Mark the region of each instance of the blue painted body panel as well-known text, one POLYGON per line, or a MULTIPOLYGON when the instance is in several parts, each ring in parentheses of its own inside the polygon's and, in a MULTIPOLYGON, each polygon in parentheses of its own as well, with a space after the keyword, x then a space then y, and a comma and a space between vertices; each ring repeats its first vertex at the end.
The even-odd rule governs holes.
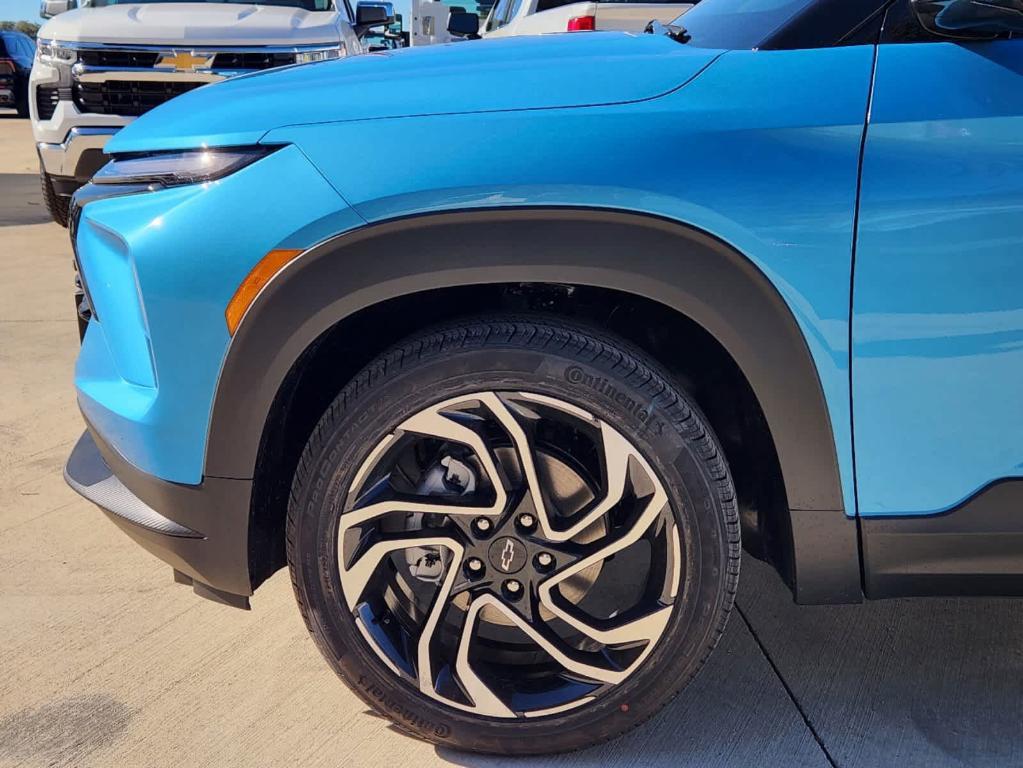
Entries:
MULTIPOLYGON (((108 148, 118 152, 216 144, 256 126, 265 143, 296 145, 350 205, 348 225, 427 211, 494 206, 574 205, 635 211, 668 217, 709 231, 749 255, 779 289, 800 324, 818 368, 832 420, 848 512, 854 511, 848 380, 848 311, 856 178, 874 51, 870 46, 783 52, 719 52, 687 47, 659 36, 608 34, 516 39, 505 46, 481 44, 472 64, 463 60, 469 45, 423 52, 405 69, 410 80, 393 83, 386 98, 376 96, 371 83, 389 77, 402 56, 367 57, 335 65, 298 68, 232 81, 172 102, 123 130, 108 148), (386 147, 388 165, 410 173, 379 174, 380 154, 365 147, 386 147), (415 136, 466 137, 465 141, 427 142, 425 152, 415 136), (398 108, 419 116, 414 119, 387 119, 398 108), (307 126, 280 125, 315 120, 307 126)), ((236 242, 231 251, 232 279, 220 274, 198 277, 198 262, 178 263, 211 301, 201 319, 218 327, 177 329, 178 340, 206 334, 190 351, 190 367, 201 368, 200 385, 192 389, 169 414, 180 437, 172 448, 155 420, 127 457, 166 478, 192 483, 200 473, 213 386, 227 343, 220 315, 244 270, 278 241, 289 247, 303 247, 344 229, 343 223, 317 218, 324 210, 301 207, 301 216, 274 210, 273 237, 259 236, 258 247, 236 242)), ((87 207, 88 219, 123 217, 145 222, 181 194, 195 204, 172 208, 174 232, 222 231, 208 218, 211 210, 234 230, 251 211, 252 180, 239 198, 204 201, 205 190, 162 192, 143 203, 139 198, 94 202, 87 207)), ((135 250, 131 226, 119 221, 110 224, 135 250)), ((276 176, 266 189, 301 188, 276 176)), ((143 286, 150 323, 157 310, 143 286)), ((161 381, 162 353, 156 348, 156 373, 161 381)), ((239 173, 261 172, 269 159, 239 173)), ((233 190, 234 176, 222 186, 233 190)))
POLYGON ((84 413, 130 462, 161 478, 189 484, 201 480, 210 411, 229 341, 222 312, 252 264, 274 247, 303 248, 363 224, 424 212, 491 207, 562 205, 615 209, 662 216, 705 230, 741 251, 771 280, 794 314, 818 370, 835 438, 847 514, 881 515, 941 512, 1000 477, 1023 476, 1023 452, 1013 445, 1023 417, 1018 395, 1023 374, 1023 91, 1023 41, 961 45, 935 43, 782 51, 716 51, 682 46, 662 36, 612 33, 521 38, 399 51, 245 77, 187 94, 137 120, 107 145, 113 153, 261 143, 291 145, 219 182, 89 203, 77 243, 100 320, 89 325, 76 378, 84 413), (858 183, 862 184, 855 280, 852 259, 858 183), (873 74, 875 82, 861 178, 858 168, 873 74), (380 173, 381 157, 397 173, 380 173))
POLYGON ((296 223, 337 215, 336 221, 356 226, 357 218, 297 148, 283 149, 225 179, 211 183, 96 201, 84 207, 79 229, 78 250, 99 320, 89 324, 76 367, 76 384, 83 414, 125 458, 142 470, 166 480, 193 484, 201 481, 207 431, 217 379, 230 340, 224 317, 225 308, 243 278, 259 259, 293 233, 296 223))
POLYGON ((460 142, 431 143, 429 153, 409 140, 405 122, 384 120, 284 128, 268 133, 264 141, 297 143, 365 220, 376 221, 421 212, 494 206, 572 205, 619 209, 664 216, 709 231, 749 256, 777 287, 799 322, 818 368, 830 412, 843 481, 846 511, 854 512, 848 380, 848 310, 857 171, 874 51, 870 46, 799 51, 728 52, 686 86, 651 101, 598 107, 490 114, 439 115, 417 118, 417 131, 423 135, 487 137, 479 153, 468 156, 460 142), (336 146, 359 146, 373 140, 388 148, 393 167, 415 169, 415 176, 374 173, 378 158, 336 152, 336 146))
POLYGON ((862 196, 854 294, 853 390, 859 507, 860 515, 929 514, 947 510, 998 479, 1023 476, 1023 309, 1023 40, 968 44, 941 43, 881 46, 863 169, 862 196))

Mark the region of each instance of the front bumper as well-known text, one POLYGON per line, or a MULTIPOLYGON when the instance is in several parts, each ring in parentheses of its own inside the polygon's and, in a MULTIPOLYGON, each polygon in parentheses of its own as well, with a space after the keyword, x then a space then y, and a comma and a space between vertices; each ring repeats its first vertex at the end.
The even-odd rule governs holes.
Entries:
MULTIPOLYGON (((356 216, 296 147, 284 147, 221 180, 125 195, 87 198, 86 191, 79 192, 80 214, 73 214, 72 233, 80 272, 88 294, 92 313, 77 362, 75 379, 80 407, 87 421, 137 470, 172 483, 196 485, 204 482, 208 429, 220 371, 231 340, 224 313, 235 291, 255 264, 274 248, 305 248, 324 236, 322 230, 296 235, 311 223, 329 220, 329 232, 351 225, 356 216)), ((239 419, 265 419, 266 414, 237 414, 239 419)))
POLYGON ((104 127, 75 127, 70 129, 65 139, 58 143, 38 142, 37 148, 43 169, 51 176, 75 179, 82 182, 88 181, 105 162, 103 147, 119 129, 104 127))
POLYGON ((64 469, 65 480, 77 492, 101 508, 113 522, 145 549, 173 567, 177 581, 191 584, 197 594, 236 607, 248 608, 248 595, 252 594, 248 557, 248 533, 251 481, 207 477, 200 485, 192 486, 165 482, 135 469, 107 444, 90 426, 76 445, 64 469))

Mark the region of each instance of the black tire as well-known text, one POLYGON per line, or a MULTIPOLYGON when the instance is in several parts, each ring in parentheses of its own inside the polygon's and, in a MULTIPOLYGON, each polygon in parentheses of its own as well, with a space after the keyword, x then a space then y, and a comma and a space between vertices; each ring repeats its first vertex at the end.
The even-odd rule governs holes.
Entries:
POLYGON ((18 101, 16 109, 17 109, 17 114, 19 118, 29 118, 30 116, 28 97, 27 93, 25 93, 22 98, 18 101))
POLYGON ((626 342, 596 331, 539 317, 467 320, 408 340, 371 363, 337 396, 310 437, 294 477, 287 523, 287 553, 296 597, 310 633, 334 670, 362 700, 416 737, 462 750, 506 754, 543 754, 575 750, 614 738, 652 717, 694 678, 719 640, 734 602, 740 563, 740 535, 734 487, 719 444, 694 404, 649 357, 626 342), (684 554, 684 580, 663 634, 635 672, 605 694, 566 712, 533 718, 494 719, 460 711, 427 696, 389 670, 363 639, 340 591, 336 540, 341 502, 367 454, 406 417, 442 400, 490 388, 503 391, 529 390, 583 408, 627 435, 658 475, 668 496, 684 554))
POLYGON ((70 198, 60 195, 55 191, 51 177, 44 170, 40 168, 40 186, 45 207, 53 220, 64 228, 68 227, 69 219, 70 198))

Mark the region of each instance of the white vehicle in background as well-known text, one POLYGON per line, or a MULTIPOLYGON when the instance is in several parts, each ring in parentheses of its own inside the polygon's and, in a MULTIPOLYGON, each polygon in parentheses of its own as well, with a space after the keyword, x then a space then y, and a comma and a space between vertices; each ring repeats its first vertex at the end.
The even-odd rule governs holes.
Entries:
POLYGON ((633 2, 629 0, 598 0, 579 2, 571 0, 498 0, 480 29, 480 35, 485 38, 573 31, 614 30, 642 32, 650 21, 658 21, 666 25, 693 7, 694 3, 660 2, 633 2))
POLYGON ((414 47, 452 42, 459 39, 448 31, 449 18, 452 14, 465 13, 464 9, 439 0, 412 0, 411 7, 410 46, 414 47))
POLYGON ((354 14, 349 0, 273 0, 218 2, 173 2, 93 0, 71 11, 75 0, 42 0, 41 15, 51 19, 39 29, 37 51, 29 82, 29 109, 40 162, 40 175, 45 204, 53 219, 66 227, 70 196, 104 164, 103 147, 112 135, 143 113, 188 90, 237 75, 295 63, 337 58, 362 52, 361 36, 371 29, 389 24, 386 2, 360 4, 354 14))
POLYGON ((617 0, 497 0, 481 23, 477 14, 452 4, 458 0, 412 0, 411 45, 429 45, 460 40, 577 31, 611 30, 642 32, 652 20, 666 25, 693 7, 698 0, 691 2, 670 2, 617 0))

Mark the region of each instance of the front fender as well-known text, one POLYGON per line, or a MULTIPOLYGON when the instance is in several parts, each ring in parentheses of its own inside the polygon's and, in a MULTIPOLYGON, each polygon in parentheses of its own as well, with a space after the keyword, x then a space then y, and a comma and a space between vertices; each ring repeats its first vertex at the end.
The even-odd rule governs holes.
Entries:
MULTIPOLYGON (((802 332, 823 386, 843 478, 843 510, 855 515, 849 383, 849 306, 858 168, 875 47, 866 45, 795 51, 732 51, 721 55, 680 86, 655 98, 574 108, 520 109, 521 89, 514 89, 507 108, 466 114, 424 114, 411 118, 355 120, 282 127, 263 140, 296 143, 362 218, 373 223, 448 210, 575 207, 627 211, 685 223, 720 238, 749 259, 783 297, 802 332)), ((495 236, 481 232, 479 250, 494 246, 495 236)))

